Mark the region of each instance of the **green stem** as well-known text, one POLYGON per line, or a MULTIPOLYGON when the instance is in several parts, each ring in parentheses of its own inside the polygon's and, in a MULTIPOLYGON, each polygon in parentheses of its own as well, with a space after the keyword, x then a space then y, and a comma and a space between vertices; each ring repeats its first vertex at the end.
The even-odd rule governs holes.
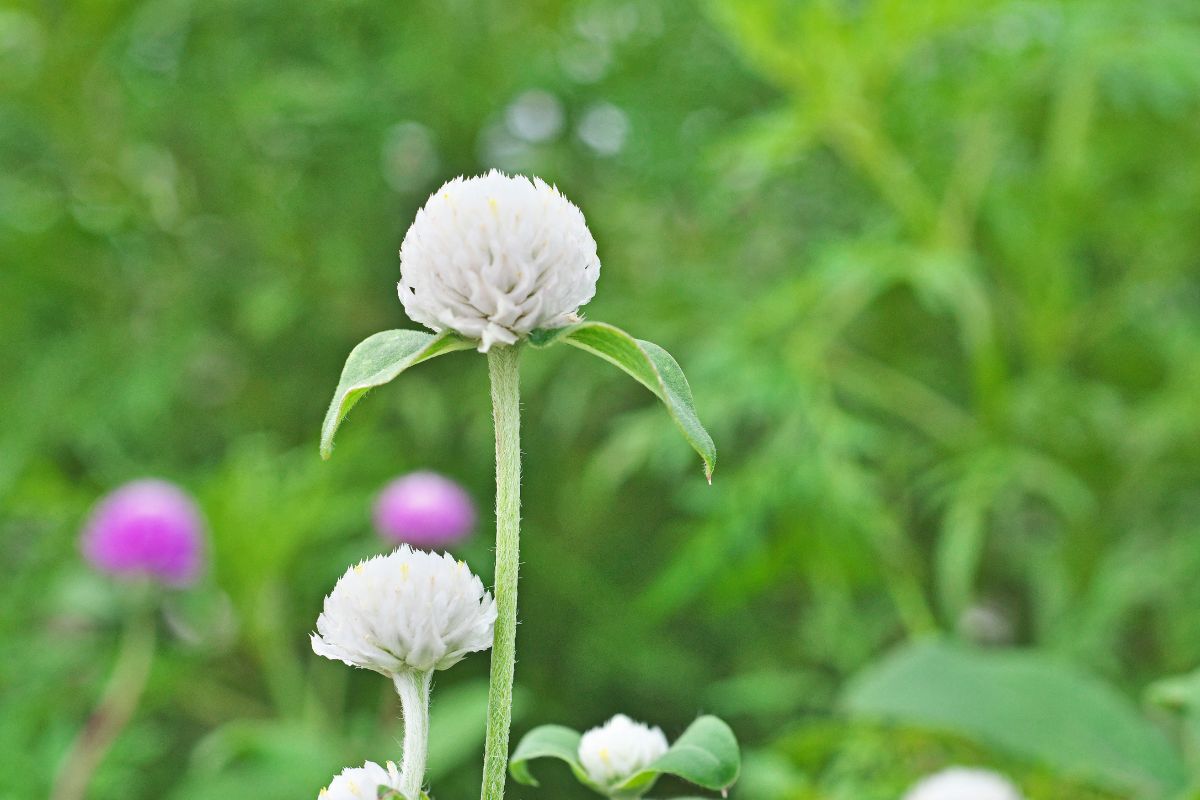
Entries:
POLYGON ((418 798, 424 782, 428 749, 430 688, 434 671, 420 672, 407 670, 394 676, 394 685, 401 702, 404 730, 402 761, 399 790, 407 797, 418 798))
POLYGON ((488 353, 496 444, 496 561, 494 593, 497 605, 497 616, 492 649, 482 791, 482 800, 502 800, 505 786, 514 674, 519 554, 520 488, 520 439, 518 353, 517 346, 495 346, 488 353))
POLYGON ((75 739, 60 765, 51 794, 51 800, 83 800, 92 776, 116 738, 131 719, 140 699, 152 666, 156 637, 154 612, 144 608, 130 615, 119 649, 116 665, 99 703, 75 739))

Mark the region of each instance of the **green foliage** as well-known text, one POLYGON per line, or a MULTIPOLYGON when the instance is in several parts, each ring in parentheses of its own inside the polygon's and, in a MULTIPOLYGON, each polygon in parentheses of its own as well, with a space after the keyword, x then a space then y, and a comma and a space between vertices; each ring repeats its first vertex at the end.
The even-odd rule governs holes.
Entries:
POLYGON ((1129 794, 1108 792, 1088 786, 1069 782, 1044 767, 1007 756, 966 739, 916 728, 887 725, 871 726, 861 721, 837 721, 811 722, 779 735, 770 749, 747 754, 738 794, 770 800, 895 800, 903 796, 916 779, 948 765, 966 765, 998 771, 1014 780, 1028 800, 1055 800, 1064 797, 1080 800, 1128 800, 1129 794))
MULTIPOLYGON (((171 600, 144 705, 97 775, 94 800, 248 796, 268 800, 312 796, 341 766, 396 757, 397 710, 370 679, 315 659, 305 640, 325 594, 348 563, 380 550, 367 522, 372 495, 394 474, 428 466, 463 480, 483 510, 492 505, 491 436, 483 358, 435 359, 356 411, 327 464, 312 452, 332 380, 353 344, 382 329, 411 328, 395 295, 398 245, 417 208, 442 179, 495 166, 541 174, 585 210, 604 264, 589 318, 612 320, 666 347, 687 369, 697 411, 723 452, 714 486, 695 480, 693 458, 639 386, 555 347, 523 360, 524 527, 518 685, 527 691, 526 720, 558 719, 576 728, 650 707, 660 724, 682 728, 702 707, 728 718, 746 749, 745 773, 731 794, 759 800, 894 800, 921 774, 954 763, 984 764, 1011 773, 1031 800, 1111 800, 1115 797, 995 746, 840 719, 837 701, 847 680, 909 635, 937 631, 980 642, 1015 644, 1088 670, 1131 699, 1156 684, 1153 722, 1189 746, 1189 769, 1200 775, 1196 717, 1185 685, 1157 683, 1200 666, 1200 496, 1200 225, 1200 11, 1191 0, 793 0, 305 3, 242 0, 43 4, 20 0, 0 10, 0 641, 0 797, 46 796, 52 770, 105 682, 119 625, 120 588, 90 574, 78 558, 77 533, 93 499, 123 480, 153 473, 196 491, 209 521, 212 568, 203 586, 171 600), (542 139, 520 137, 527 90, 552 94, 563 125, 542 139), (256 742, 209 751, 209 737, 250 727, 256 742), (625 135, 617 151, 595 149, 596 131, 625 135)), ((479 789, 477 723, 459 715, 460 750, 438 774, 435 797, 472 797, 479 789)), ((437 698, 484 677, 483 658, 438 677, 437 698)), ((458 553, 487 577, 492 532, 487 524, 458 553)), ((570 798, 587 794, 564 770, 547 770, 541 795, 570 798)))
POLYGON ((984 742, 1047 764, 1066 775, 1095 782, 1114 791, 1136 792, 1139 796, 1171 796, 1182 787, 1185 775, 1182 763, 1160 731, 1142 718, 1130 704, 1110 687, 1075 668, 1035 653, 978 651, 938 642, 924 642, 910 645, 868 669, 851 683, 844 698, 844 708, 856 717, 932 727, 984 742))
POLYGON ((650 790, 661 775, 671 775, 698 786, 725 794, 736 781, 740 772, 741 756, 736 738, 727 724, 714 716, 702 716, 694 721, 664 754, 647 767, 614 787, 605 787, 595 784, 588 776, 578 756, 581 734, 564 726, 546 725, 533 729, 519 741, 510 760, 510 772, 515 780, 526 785, 539 786, 529 770, 528 762, 538 758, 554 758, 566 763, 577 780, 594 791, 611 798, 638 798, 650 790))

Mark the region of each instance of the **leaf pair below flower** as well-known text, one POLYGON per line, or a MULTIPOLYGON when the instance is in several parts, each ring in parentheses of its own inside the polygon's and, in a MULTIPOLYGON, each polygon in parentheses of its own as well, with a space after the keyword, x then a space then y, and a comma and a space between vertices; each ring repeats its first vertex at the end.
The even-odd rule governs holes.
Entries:
MULTIPOLYGON (((557 329, 534 331, 529 340, 534 347, 543 348, 561 341, 598 356, 617 366, 643 384, 661 400, 687 440, 703 459, 706 477, 710 480, 716 459, 715 445, 696 415, 693 397, 684 373, 671 355, 655 344, 635 338, 609 324, 589 321, 557 329)), ((339 383, 323 424, 320 449, 323 458, 330 458, 336 430, 351 408, 367 391, 391 381, 408 368, 442 354, 475 348, 478 343, 449 332, 433 334, 410 330, 389 330, 372 335, 353 349, 345 363, 339 383)))
POLYGON ((735 736, 727 724, 713 716, 702 716, 694 721, 666 752, 647 767, 615 786, 602 788, 590 779, 579 758, 580 733, 564 726, 548 725, 539 727, 526 734, 518 744, 510 761, 510 773, 517 782, 532 786, 538 785, 527 764, 536 758, 556 758, 566 763, 582 784, 605 796, 613 798, 637 798, 648 792, 660 775, 672 775, 706 789, 725 793, 737 779, 740 769, 740 752, 735 736))

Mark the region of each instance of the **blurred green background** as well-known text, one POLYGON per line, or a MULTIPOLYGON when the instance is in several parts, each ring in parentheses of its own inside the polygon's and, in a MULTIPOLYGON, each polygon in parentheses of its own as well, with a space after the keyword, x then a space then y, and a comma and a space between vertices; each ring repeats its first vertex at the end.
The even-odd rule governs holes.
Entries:
MULTIPOLYGON (((657 401, 615 369, 563 347, 524 355, 525 500, 516 736, 545 721, 587 728, 621 710, 677 734, 701 710, 725 716, 744 742, 746 800, 896 798, 918 775, 954 762, 1004 769, 1034 798, 1151 797, 1183 792, 1200 722, 1200 556, 1200 7, 1192 0, 819 0, 440 2, 212 0, 15 0, 0 10, 0 798, 44 797, 59 760, 109 674, 120 628, 121 588, 87 571, 76 549, 80 522, 97 496, 131 477, 166 476, 197 493, 210 525, 212 566, 205 583, 166 604, 162 646, 140 711, 97 774, 91 798, 310 798, 341 766, 397 756, 397 709, 384 681, 313 656, 306 641, 324 596, 348 562, 383 548, 370 529, 369 501, 392 475, 431 467, 463 481, 485 511, 491 504, 492 445, 484 360, 468 352, 426 364, 357 406, 329 463, 317 459, 317 430, 347 352, 375 330, 410 326, 395 295, 399 243, 419 204, 447 177, 498 167, 554 181, 588 216, 604 266, 590 314, 667 347, 684 367, 721 457, 712 487, 657 401), (1015 691, 1051 704, 1087 680, 1077 709, 986 720, 938 697, 940 666, 878 667, 880 657, 938 631, 1017 680, 1066 675, 1067 691, 1015 691), (1030 719, 1053 743, 1021 749, 1030 719), (1032 666, 1006 667, 1009 645, 1032 666)), ((438 798, 477 793, 486 657, 475 655, 437 680, 432 779, 438 798)), ((514 789, 514 797, 584 797, 549 764, 543 789, 514 789)), ((485 578, 492 570, 487 521, 461 553, 485 578)), ((984 680, 961 696, 977 700, 1001 682, 984 680)))

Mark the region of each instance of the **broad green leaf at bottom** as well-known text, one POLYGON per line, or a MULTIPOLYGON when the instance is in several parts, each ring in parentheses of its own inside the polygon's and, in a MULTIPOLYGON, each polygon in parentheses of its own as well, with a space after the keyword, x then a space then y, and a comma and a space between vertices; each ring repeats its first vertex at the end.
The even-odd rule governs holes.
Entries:
POLYGON ((1014 650, 978 650, 934 640, 910 644, 867 669, 852 682, 842 701, 844 709, 854 717, 887 721, 947 731, 1037 760, 1065 774, 1120 792, 1133 792, 1141 796, 1163 796, 1180 788, 1186 779, 1182 760, 1164 736, 1112 687, 1064 662, 1034 652, 1014 650))
POLYGON ((703 788, 722 792, 728 790, 737 780, 740 770, 740 751, 735 735, 725 722, 715 716, 708 715, 697 718, 671 746, 667 752, 642 771, 620 785, 617 790, 645 786, 660 775, 673 775, 703 788))
POLYGON ((561 725, 544 725, 532 730, 521 739, 511 757, 509 769, 513 778, 520 783, 535 787, 539 784, 529 771, 528 762, 533 759, 547 757, 559 759, 568 764, 578 780, 593 789, 598 789, 587 777, 586 773, 578 757, 578 751, 581 735, 576 731, 561 725))

